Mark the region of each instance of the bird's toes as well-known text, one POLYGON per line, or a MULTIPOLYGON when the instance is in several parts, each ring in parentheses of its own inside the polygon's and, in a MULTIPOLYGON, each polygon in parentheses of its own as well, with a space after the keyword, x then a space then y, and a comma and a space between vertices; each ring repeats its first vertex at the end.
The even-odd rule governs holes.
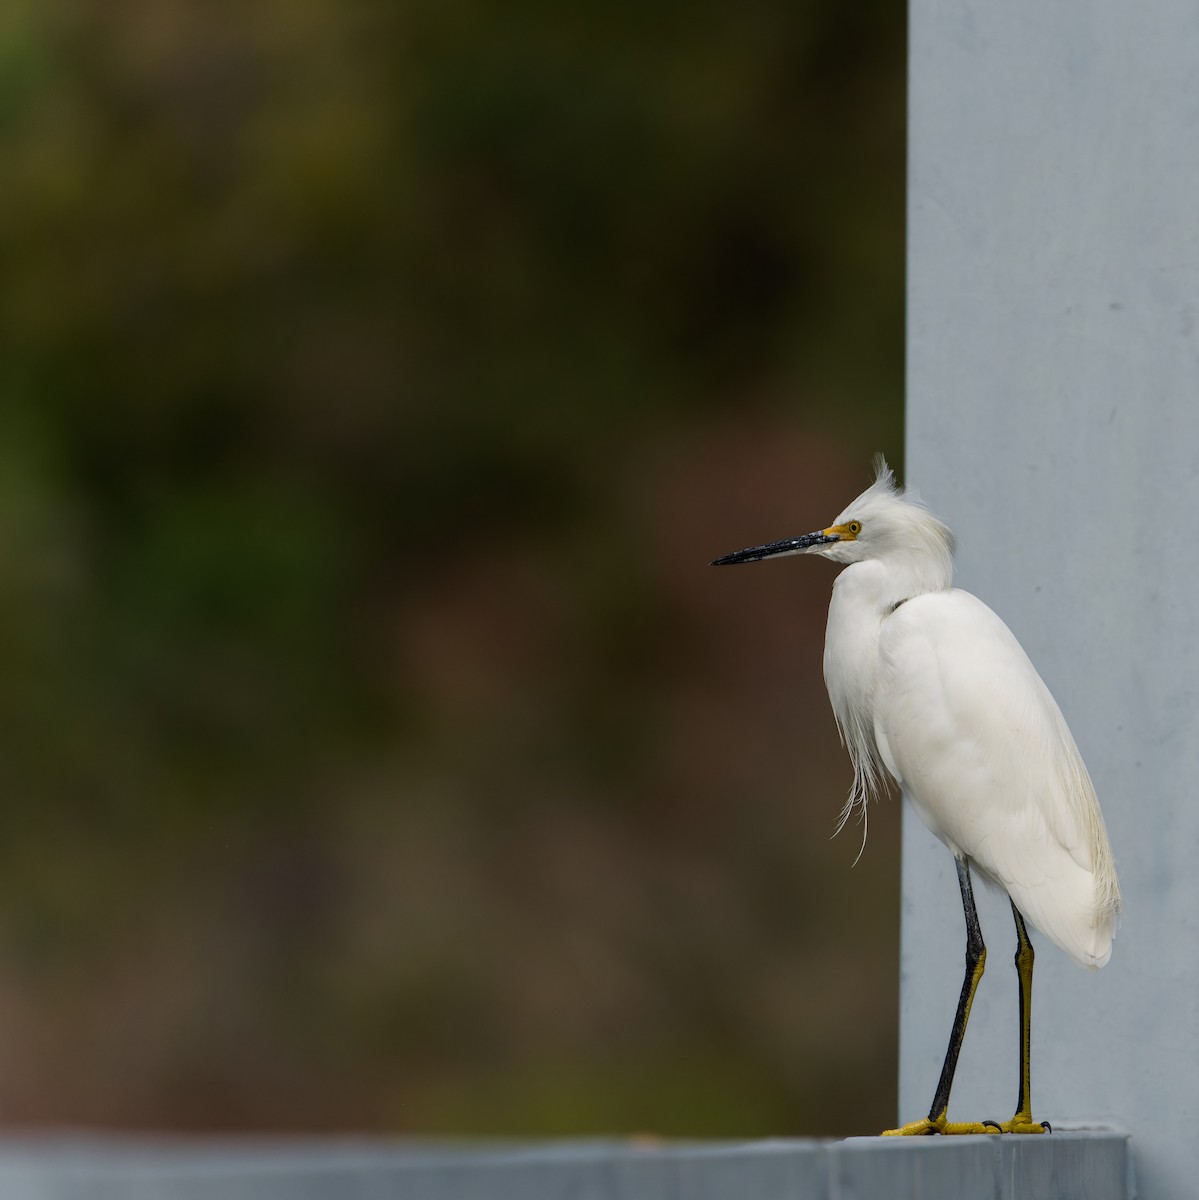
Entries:
POLYGON ((1024 1135, 1034 1135, 1052 1132, 1052 1126, 1047 1122, 1038 1122, 1033 1120, 1026 1114, 1017 1114, 1013 1119, 1002 1124, 1001 1131, 1005 1133, 1024 1135))
POLYGON ((901 1126, 900 1128, 884 1131, 882 1136, 932 1136, 944 1131, 946 1124, 943 1114, 940 1118, 927 1118, 901 1126))

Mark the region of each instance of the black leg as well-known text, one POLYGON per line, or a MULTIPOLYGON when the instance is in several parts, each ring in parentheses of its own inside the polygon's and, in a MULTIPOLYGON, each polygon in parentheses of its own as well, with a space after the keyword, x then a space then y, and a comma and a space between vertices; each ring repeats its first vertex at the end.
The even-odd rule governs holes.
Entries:
POLYGON ((1048 1131, 1049 1127, 1033 1121, 1031 1116, 1030 1075, 1031 988, 1035 955, 1022 915, 1013 903, 1012 908, 1017 934, 1017 946, 1015 961, 1019 982, 1020 1052, 1020 1077, 1019 1094, 1016 1112, 1012 1120, 1003 1125, 1004 1132, 1033 1133, 1048 1131))
POLYGON ((986 951, 976 911, 968 863, 962 858, 955 859, 966 925, 966 955, 965 974, 948 1046, 936 1092, 928 1115, 931 1122, 945 1122, 949 1097, 974 996, 985 967, 986 951))
POLYGON ((1030 1050, 1031 994, 1032 975, 1035 956, 1022 916, 1013 903, 1012 910, 1016 926, 1018 942, 1015 959, 1019 982, 1020 1054, 1020 1084, 1018 1101, 1016 1110, 1017 1114, 1030 1114, 1030 1050))
POLYGON ((948 1102, 974 997, 985 966, 986 952, 975 906, 968 862, 963 859, 955 859, 966 926, 966 951, 965 974, 948 1046, 936 1092, 927 1118, 885 1132, 887 1136, 911 1136, 937 1134, 997 1134, 1007 1130, 996 1122, 950 1123, 947 1118, 948 1102))

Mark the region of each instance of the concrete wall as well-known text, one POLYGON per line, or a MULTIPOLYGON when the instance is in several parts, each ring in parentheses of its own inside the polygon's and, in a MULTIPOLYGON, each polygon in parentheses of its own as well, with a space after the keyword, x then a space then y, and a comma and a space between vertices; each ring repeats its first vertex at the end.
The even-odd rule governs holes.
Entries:
MULTIPOLYGON (((1119 866, 1127 911, 1109 967, 1091 975, 1034 934, 1038 952, 1033 1019, 1033 1112, 1058 1123, 1104 1122, 1131 1131, 1143 1200, 1199 1194, 1199 718, 1199 4, 1195 0, 911 1, 907 476, 959 534, 958 582, 987 601, 1014 629, 1063 708, 1095 779, 1119 866)), ((900 1115, 907 1121, 924 1114, 932 1094, 961 977, 962 921, 950 857, 909 812, 905 815, 900 1115)), ((1009 1117, 1016 1097, 1016 989, 1011 922, 1003 898, 979 897, 989 955, 949 1112, 958 1118, 1009 1117)))
POLYGON ((1113 1136, 1065 1135, 1038 1139, 995 1138, 898 1140, 877 1138, 832 1142, 674 1143, 638 1147, 627 1142, 601 1141, 533 1145, 435 1144, 313 1138, 288 1141, 165 1141, 49 1138, 0 1144, 0 1194, 7 1200, 682 1200, 1022 1200, 1047 1196, 1059 1200, 1126 1200, 1127 1141, 1113 1136))

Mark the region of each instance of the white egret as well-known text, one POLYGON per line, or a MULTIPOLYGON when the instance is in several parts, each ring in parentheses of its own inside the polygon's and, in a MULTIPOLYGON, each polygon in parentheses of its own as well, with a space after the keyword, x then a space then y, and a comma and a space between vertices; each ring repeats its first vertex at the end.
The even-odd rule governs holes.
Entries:
POLYGON ((844 816, 864 808, 890 775, 927 826, 954 855, 966 924, 966 971, 944 1063, 928 1116, 888 1134, 1041 1133, 1048 1129, 1031 1114, 1029 1043, 1033 951, 1024 922, 1029 922, 1082 966, 1097 969, 1109 960, 1120 898, 1113 858, 1092 782, 1059 707, 1004 621, 975 597, 952 586, 954 535, 915 498, 898 488, 880 455, 875 482, 826 528, 800 537, 743 550, 716 560, 713 565, 744 563, 782 555, 813 554, 847 565, 834 582, 825 641, 824 674, 834 714, 855 773, 844 816), (1020 1016, 1020 1082, 1016 1113, 1009 1122, 949 1123, 949 1095, 975 991, 987 957, 972 893, 971 868, 1008 894, 1016 926, 1020 1016))

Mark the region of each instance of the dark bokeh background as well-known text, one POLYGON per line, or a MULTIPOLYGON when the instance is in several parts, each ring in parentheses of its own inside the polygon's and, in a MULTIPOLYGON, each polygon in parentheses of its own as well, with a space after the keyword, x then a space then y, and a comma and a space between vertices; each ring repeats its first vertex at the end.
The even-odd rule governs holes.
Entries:
POLYGON ((615 1131, 708 1135, 871 1132, 893 1119, 898 914, 895 805, 878 805, 861 863, 856 830, 828 841, 850 778, 823 695, 819 657, 832 567, 798 560, 717 573, 705 565, 716 553, 824 525, 867 480, 871 451, 899 452, 902 336, 903 6, 830 0, 749 0, 734 6, 628 2, 262 0, 258 2, 14 0, 0 23, 0 1121, 212 1129, 354 1129, 536 1134, 615 1131))

